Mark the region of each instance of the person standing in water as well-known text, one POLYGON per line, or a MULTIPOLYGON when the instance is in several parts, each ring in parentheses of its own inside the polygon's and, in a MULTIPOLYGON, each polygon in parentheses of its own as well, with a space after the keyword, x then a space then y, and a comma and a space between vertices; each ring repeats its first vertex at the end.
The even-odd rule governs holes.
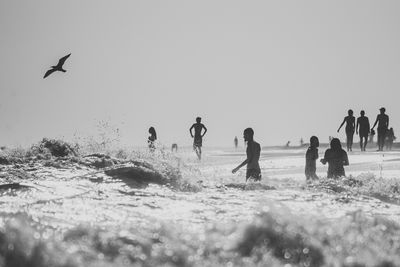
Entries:
POLYGON ((327 178, 336 178, 340 177, 345 176, 345 172, 344 167, 345 166, 349 165, 349 162, 347 152, 342 149, 340 140, 337 138, 333 138, 330 144, 330 148, 325 151, 325 154, 323 159, 321 159, 321 163, 325 165, 327 163, 328 163, 328 167, 327 178))
POLYGON ((353 112, 350 108, 348 111, 348 116, 346 116, 340 126, 337 131, 339 133, 340 130, 342 126, 346 123, 346 129, 345 127, 346 132, 347 144, 347 151, 352 151, 353 138, 355 127, 355 117, 353 116, 353 112))
POLYGON ((238 140, 237 136, 235 136, 234 141, 235 149, 239 148, 238 147, 238 140))
POLYGON ((232 170, 233 174, 237 172, 240 168, 246 165, 247 165, 246 178, 246 183, 248 179, 252 179, 255 181, 260 181, 261 179, 261 170, 259 165, 259 161, 261 150, 260 144, 254 141, 254 132, 252 128, 247 128, 244 130, 243 137, 245 142, 247 142, 247 147, 246 152, 247 158, 242 163, 232 170))
POLYGON ((151 152, 154 152, 155 148, 155 142, 157 139, 157 135, 154 127, 150 127, 148 131, 150 135, 148 138, 148 146, 151 152))
POLYGON ((389 123, 389 119, 388 115, 385 114, 385 108, 384 107, 380 108, 380 114, 378 114, 375 122, 371 130, 372 131, 378 122, 378 127, 377 131, 378 137, 378 151, 383 151, 384 144, 385 142, 386 134, 388 130, 389 123))
POLYGON ((319 141, 317 137, 313 135, 310 139, 310 145, 306 153, 306 160, 305 171, 306 181, 312 180, 314 179, 318 179, 318 177, 316 174, 316 161, 319 157, 318 153, 319 141))
POLYGON ((207 129, 201 122, 201 118, 199 117, 196 118, 196 123, 195 123, 191 126, 189 130, 192 138, 194 138, 193 147, 194 151, 195 151, 197 156, 200 161, 202 152, 201 148, 202 146, 202 139, 205 134, 206 134, 207 130, 207 129), (192 129, 194 129, 194 134, 193 136, 192 129), (202 134, 202 130, 204 129, 204 131, 202 134))
POLYGON ((357 118, 356 127, 356 134, 359 134, 360 140, 360 145, 361 151, 366 151, 366 147, 368 142, 368 136, 370 132, 370 125, 368 117, 365 116, 365 111, 363 110, 361 110, 360 115, 361 116, 357 118))

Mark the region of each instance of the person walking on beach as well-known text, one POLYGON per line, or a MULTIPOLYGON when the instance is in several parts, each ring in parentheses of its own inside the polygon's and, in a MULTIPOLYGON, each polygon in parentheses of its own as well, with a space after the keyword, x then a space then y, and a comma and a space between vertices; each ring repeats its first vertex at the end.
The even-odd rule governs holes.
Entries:
POLYGON ((246 183, 248 179, 252 179, 255 181, 260 181, 261 179, 261 170, 259 165, 259 161, 261 150, 260 144, 255 141, 254 140, 254 132, 252 128, 247 128, 244 130, 243 137, 245 142, 247 142, 247 147, 246 152, 247 158, 242 163, 232 170, 233 174, 237 172, 240 168, 246 165, 247 165, 246 178, 246 183))
POLYGON ((235 136, 234 141, 235 149, 239 148, 238 147, 238 140, 237 136, 235 136))
POLYGON ((197 156, 200 161, 201 159, 202 150, 201 152, 202 143, 202 139, 205 134, 206 134, 207 130, 207 129, 201 122, 201 118, 199 117, 196 118, 196 123, 195 123, 191 126, 189 130, 192 138, 194 138, 193 147, 194 151, 195 151, 197 156), (193 136, 192 129, 194 129, 194 134, 193 136), (202 130, 204 129, 204 131, 202 134, 202 130))
POLYGON ((148 138, 148 146, 151 152, 154 152, 155 148, 155 142, 157 139, 157 135, 154 127, 150 127, 148 131, 150 135, 148 138))
POLYGON ((356 134, 359 134, 360 140, 360 145, 361 151, 366 151, 366 146, 368 142, 368 136, 370 132, 370 125, 368 117, 365 116, 365 111, 363 110, 361 110, 360 115, 361 116, 357 118, 356 127, 356 134))
POLYGON ((386 134, 388 130, 389 122, 389 116, 385 114, 386 109, 383 107, 381 108, 380 109, 380 114, 378 114, 375 122, 371 130, 372 131, 378 122, 377 135, 378 133, 378 151, 383 151, 384 144, 385 142, 386 134))
POLYGON ((344 167, 345 166, 349 165, 349 162, 347 152, 342 149, 340 140, 337 138, 333 138, 330 144, 330 148, 328 148, 325 152, 324 157, 325 158, 321 159, 321 163, 325 165, 327 163, 328 163, 328 167, 327 178, 336 178, 340 177, 345 176, 345 172, 344 167))
POLYGON ((306 153, 306 160, 305 171, 306 181, 312 180, 314 179, 318 179, 318 177, 316 174, 316 161, 318 158, 318 154, 319 140, 316 136, 312 136, 310 139, 310 145, 306 153))
POLYGON ((340 126, 337 131, 339 133, 340 130, 342 126, 346 123, 346 127, 345 128, 346 132, 347 144, 347 151, 352 151, 353 138, 355 127, 355 118, 353 115, 353 110, 349 109, 348 112, 348 116, 346 116, 340 126))

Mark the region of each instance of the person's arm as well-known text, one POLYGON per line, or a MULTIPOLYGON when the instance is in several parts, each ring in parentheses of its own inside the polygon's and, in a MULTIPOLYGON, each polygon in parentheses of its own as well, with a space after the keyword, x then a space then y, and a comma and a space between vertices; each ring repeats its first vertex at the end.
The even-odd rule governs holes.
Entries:
MULTIPOLYGON (((359 118, 357 118, 356 129, 356 134, 358 134, 358 129, 360 125, 359 120, 359 118)), ((368 128, 369 128, 369 127, 368 126, 368 128)))
POLYGON ((370 129, 373 130, 377 123, 379 118, 379 115, 378 115, 374 124, 372 128, 370 129))
POLYGON ((387 123, 386 128, 389 128, 389 116, 387 116, 387 123))
POLYGON ((190 128, 189 130, 190 132, 191 137, 193 138, 194 137, 192 133, 192 129, 194 128, 194 123, 190 128))
POLYGON ((206 134, 207 130, 207 129, 203 124, 204 133, 203 131, 202 137, 206 134))
POLYGON ((370 133, 370 125, 368 117, 366 120, 366 124, 368 125, 367 129, 368 127, 368 133, 370 133))
POLYGON ((354 130, 355 126, 355 117, 352 121, 352 127, 354 130))
POLYGON ((343 164, 344 166, 348 166, 349 164, 348 156, 346 152, 344 150, 343 153, 343 157, 342 161, 343 159, 343 164))
POLYGON ((232 172, 233 174, 237 172, 240 168, 244 166, 249 162, 247 158, 246 160, 242 162, 242 163, 232 170, 232 172))
POLYGON ((325 157, 321 159, 320 162, 325 165, 327 162, 328 150, 326 150, 324 156, 325 157))
POLYGON ((344 124, 346 121, 346 116, 343 121, 339 127, 337 131, 338 132, 339 132, 341 128, 344 124))

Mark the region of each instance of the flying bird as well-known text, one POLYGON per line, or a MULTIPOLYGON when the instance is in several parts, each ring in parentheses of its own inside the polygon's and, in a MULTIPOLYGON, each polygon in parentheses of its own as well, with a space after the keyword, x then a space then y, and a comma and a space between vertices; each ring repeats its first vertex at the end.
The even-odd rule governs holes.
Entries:
POLYGON ((51 74, 56 71, 60 71, 65 72, 67 71, 62 68, 64 63, 65 63, 66 59, 71 55, 71 53, 59 59, 59 61, 57 65, 56 66, 52 66, 51 69, 48 70, 45 74, 43 78, 45 78, 51 74))

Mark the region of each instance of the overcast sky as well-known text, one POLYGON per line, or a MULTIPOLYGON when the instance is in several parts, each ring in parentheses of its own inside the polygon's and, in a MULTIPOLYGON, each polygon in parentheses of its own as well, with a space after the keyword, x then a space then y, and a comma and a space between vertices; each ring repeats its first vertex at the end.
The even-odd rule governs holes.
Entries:
POLYGON ((169 146, 173 142, 183 145, 191 144, 189 128, 197 116, 201 116, 209 131, 205 137, 204 146, 232 146, 235 134, 241 139, 243 128, 253 127, 256 139, 263 145, 285 144, 288 140, 297 145, 301 136, 307 141, 311 135, 317 135, 324 143, 330 134, 345 140, 344 127, 340 135, 335 132, 351 107, 357 117, 363 108, 372 125, 381 106, 386 107, 394 132, 400 134, 399 114, 400 64, 400 1, 296 1, 205 1, 112 1, 0 0, 0 144, 30 144, 38 141, 43 137, 64 137, 69 140, 74 134, 83 135, 98 134, 97 123, 102 120, 120 129, 122 143, 145 146, 149 127, 154 126, 161 142, 169 146), (65 64, 66 73, 57 72, 43 80, 45 71, 67 53, 73 53, 65 64))

